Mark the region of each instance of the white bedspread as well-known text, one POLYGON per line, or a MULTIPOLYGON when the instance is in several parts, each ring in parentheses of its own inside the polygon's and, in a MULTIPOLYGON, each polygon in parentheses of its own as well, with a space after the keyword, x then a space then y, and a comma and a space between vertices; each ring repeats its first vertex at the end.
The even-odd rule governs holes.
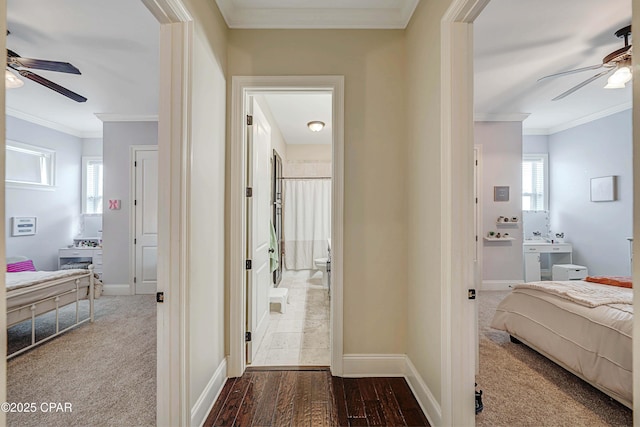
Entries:
POLYGON ((68 269, 70 270, 46 271, 34 271, 7 273, 6 276, 6 284, 7 290, 13 290, 41 283, 46 282, 50 280, 63 278, 88 273, 88 270, 84 269, 68 269))
POLYGON ((576 280, 577 281, 559 281, 529 282, 515 285, 513 289, 524 288, 535 289, 550 293, 588 307, 595 307, 603 305, 618 304, 632 304, 633 300, 633 289, 597 284, 589 282, 576 280))

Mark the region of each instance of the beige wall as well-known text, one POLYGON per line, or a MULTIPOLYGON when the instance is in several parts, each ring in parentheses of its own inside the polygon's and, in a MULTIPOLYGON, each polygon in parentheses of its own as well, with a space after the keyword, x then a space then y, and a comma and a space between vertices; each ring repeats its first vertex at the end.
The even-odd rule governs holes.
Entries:
POLYGON ((307 160, 326 161, 332 161, 332 146, 329 144, 287 144, 287 151, 288 154, 287 159, 293 161, 307 160))
POLYGON ((224 70, 226 55, 226 27, 216 7, 206 0, 194 1, 189 1, 192 15, 197 17, 192 51, 191 98, 192 119, 191 126, 190 187, 188 247, 190 252, 188 263, 188 302, 189 330, 188 345, 189 377, 189 404, 192 409, 225 357, 225 290, 224 286, 225 244, 224 209, 226 128, 226 83, 224 70))
POLYGON ((407 29, 407 51, 408 111, 408 163, 406 180, 408 188, 408 281, 408 308, 407 354, 436 399, 441 403, 441 307, 440 276, 441 272, 440 215, 440 117, 440 21, 451 0, 431 0, 420 2, 407 29))
POLYGON ((344 353, 404 353, 406 346, 406 199, 404 170, 406 165, 405 140, 405 65, 404 32, 393 30, 229 30, 228 76, 239 75, 345 75, 345 165, 344 306, 344 353))

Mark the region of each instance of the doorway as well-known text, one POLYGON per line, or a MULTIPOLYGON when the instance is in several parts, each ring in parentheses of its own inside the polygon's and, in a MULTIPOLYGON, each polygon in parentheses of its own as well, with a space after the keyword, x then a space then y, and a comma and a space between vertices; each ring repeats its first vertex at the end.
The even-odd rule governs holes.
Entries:
MULTIPOLYGON (((331 175, 324 178, 331 178, 331 206, 330 210, 331 226, 330 236, 331 248, 331 294, 328 329, 331 337, 328 344, 329 354, 328 363, 336 376, 342 372, 342 264, 343 170, 343 76, 310 77, 233 77, 233 85, 231 136, 232 143, 231 161, 232 217, 230 248, 231 265, 246 267, 250 233, 246 226, 249 216, 248 208, 255 200, 246 197, 250 174, 247 170, 247 159, 251 157, 248 142, 250 138, 245 116, 252 98, 276 94, 331 94, 331 100, 331 134, 331 175)), ((251 315, 258 315, 252 311, 252 301, 248 303, 249 294, 252 286, 251 277, 244 268, 232 268, 230 274, 231 281, 230 310, 231 315, 230 324, 231 347, 229 361, 229 376, 240 376, 253 360, 246 357, 249 348, 244 339, 251 326, 246 324, 251 315)), ((283 288, 288 274, 286 255, 283 280, 277 288, 283 288)), ((285 255, 287 251, 287 228, 284 224, 285 255)), ((277 314, 279 307, 278 303, 270 306, 277 314)), ((283 191, 287 191, 287 180, 284 180, 283 191)), ((285 312, 292 305, 285 302, 285 312)), ((316 281, 321 273, 316 271, 316 281)), ((286 224, 286 210, 283 218, 286 224)))
POLYGON ((247 274, 247 331, 248 335, 246 363, 251 366, 328 366, 330 362, 329 340, 330 305, 331 180, 332 150, 331 93, 320 91, 305 93, 285 91, 271 91, 267 93, 253 93, 248 99, 247 150, 247 184, 251 194, 247 199, 247 259, 252 261, 247 274), (274 274, 282 270, 279 282, 274 274))

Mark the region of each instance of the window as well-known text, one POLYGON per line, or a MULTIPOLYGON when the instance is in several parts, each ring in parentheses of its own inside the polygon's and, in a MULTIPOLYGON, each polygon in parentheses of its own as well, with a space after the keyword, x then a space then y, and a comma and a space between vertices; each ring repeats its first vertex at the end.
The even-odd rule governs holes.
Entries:
POLYGON ((83 157, 83 174, 82 178, 83 188, 83 214, 102 214, 103 198, 103 162, 102 157, 83 157))
POLYGON ((49 189, 53 189, 55 184, 54 180, 55 176, 55 151, 7 140, 6 143, 6 183, 13 187, 19 187, 49 189))
POLYGON ((522 210, 527 211, 542 211, 548 209, 548 154, 524 154, 522 164, 522 210))

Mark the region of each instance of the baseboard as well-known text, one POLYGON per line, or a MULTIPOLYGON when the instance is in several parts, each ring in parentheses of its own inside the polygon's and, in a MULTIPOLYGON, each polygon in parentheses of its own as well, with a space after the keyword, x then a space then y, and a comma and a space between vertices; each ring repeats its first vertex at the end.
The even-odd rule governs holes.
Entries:
POLYGON ((131 295, 131 289, 129 284, 104 284, 102 290, 102 295, 112 296, 116 296, 131 295))
POLYGON ((227 363, 226 358, 224 358, 191 410, 191 426, 202 426, 220 393, 224 385, 227 378, 227 363))
POLYGON ((524 280, 483 280, 481 284, 480 290, 489 291, 500 291, 511 290, 515 284, 524 283, 524 280))
POLYGON ((441 408, 439 404, 407 355, 406 360, 406 368, 405 377, 413 393, 421 407, 431 426, 441 425, 442 419, 441 408))
POLYGON ((442 417, 441 412, 441 407, 409 358, 404 354, 345 354, 343 357, 343 377, 404 377, 421 407, 431 426, 440 425, 442 417))
POLYGON ((365 377, 404 376, 406 355, 402 354, 345 354, 343 357, 343 377, 365 377))

